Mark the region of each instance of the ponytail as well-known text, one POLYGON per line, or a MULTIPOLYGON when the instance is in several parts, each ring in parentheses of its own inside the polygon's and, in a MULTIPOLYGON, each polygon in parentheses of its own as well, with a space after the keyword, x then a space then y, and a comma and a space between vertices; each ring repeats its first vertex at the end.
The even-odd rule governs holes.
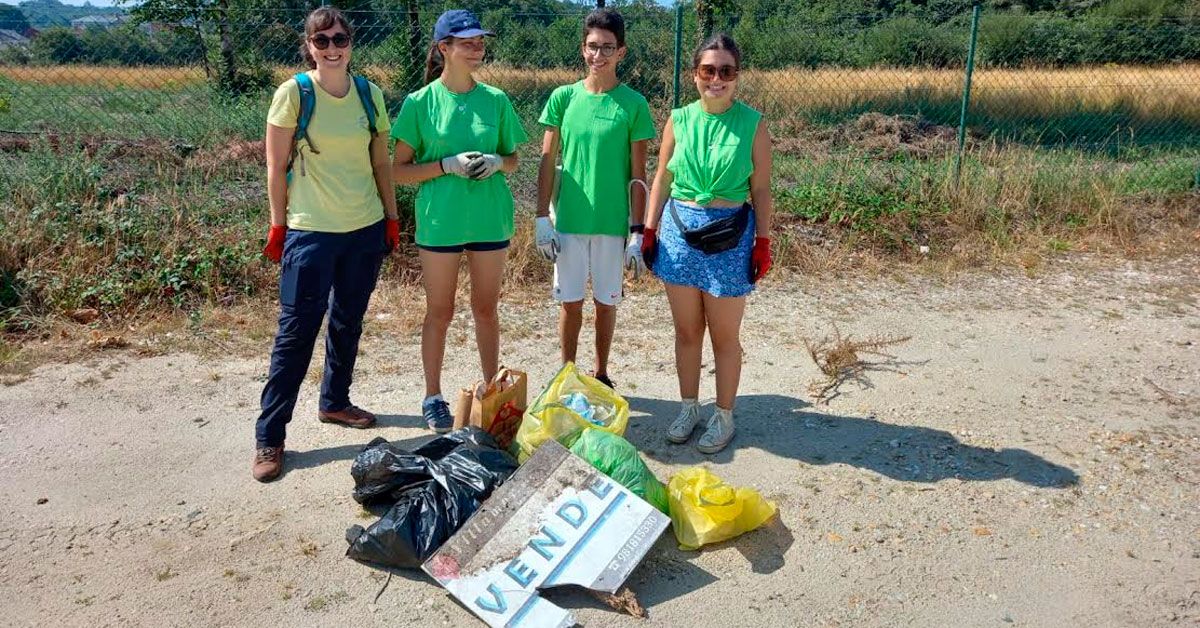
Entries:
POLYGON ((439 77, 443 72, 445 65, 445 59, 438 46, 438 42, 433 42, 430 49, 427 57, 423 83, 428 84, 439 77))

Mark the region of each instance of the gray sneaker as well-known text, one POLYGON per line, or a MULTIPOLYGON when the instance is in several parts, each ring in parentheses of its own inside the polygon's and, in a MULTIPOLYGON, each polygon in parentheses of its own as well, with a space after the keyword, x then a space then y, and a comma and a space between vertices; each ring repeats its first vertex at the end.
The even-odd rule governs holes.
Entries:
POLYGON ((426 399, 422 405, 423 416, 429 428, 435 433, 442 434, 449 432, 452 428, 454 419, 449 409, 448 403, 441 399, 426 399))
POLYGON ((671 442, 678 444, 684 443, 688 441, 699 421, 699 404, 693 401, 691 402, 682 402, 679 414, 669 427, 667 433, 667 439, 671 442))
POLYGON ((733 438, 734 434, 734 426, 732 412, 716 408, 707 423, 706 430, 697 441, 696 449, 701 452, 707 454, 717 453, 726 447, 733 438))

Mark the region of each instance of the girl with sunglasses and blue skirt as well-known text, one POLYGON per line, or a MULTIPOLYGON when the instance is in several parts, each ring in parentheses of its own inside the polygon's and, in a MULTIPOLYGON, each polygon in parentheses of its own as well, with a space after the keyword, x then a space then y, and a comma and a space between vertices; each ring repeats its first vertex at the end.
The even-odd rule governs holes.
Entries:
POLYGON ((715 453, 727 446, 734 436, 733 410, 740 378, 742 351, 739 335, 747 296, 772 265, 769 236, 774 203, 770 195, 771 141, 762 114, 735 98, 741 56, 736 43, 728 35, 718 33, 701 45, 693 57, 694 81, 701 98, 673 112, 664 129, 643 240, 644 263, 664 282, 674 322, 676 364, 682 401, 679 413, 667 430, 667 439, 678 444, 688 441, 700 422, 698 406, 702 345, 706 328, 711 339, 716 365, 716 406, 695 446, 701 453, 715 453))

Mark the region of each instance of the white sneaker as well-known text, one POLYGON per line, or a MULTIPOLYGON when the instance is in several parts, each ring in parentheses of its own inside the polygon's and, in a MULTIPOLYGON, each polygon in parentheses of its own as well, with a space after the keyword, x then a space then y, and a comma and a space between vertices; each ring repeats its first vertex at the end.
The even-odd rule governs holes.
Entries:
POLYGON ((699 403, 695 400, 685 400, 681 402, 681 408, 677 417, 668 428, 667 435, 667 439, 671 442, 678 444, 685 443, 690 437, 699 421, 699 403))
POLYGON ((712 454, 723 450, 733 438, 735 430, 733 420, 732 411, 717 407, 708 422, 705 431, 697 441, 696 450, 706 454, 712 454))

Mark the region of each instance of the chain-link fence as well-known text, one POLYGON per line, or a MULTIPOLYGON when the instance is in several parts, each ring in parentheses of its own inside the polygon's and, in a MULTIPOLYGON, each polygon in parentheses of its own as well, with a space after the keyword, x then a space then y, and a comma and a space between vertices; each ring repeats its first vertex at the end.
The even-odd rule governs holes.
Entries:
MULTIPOLYGON (((776 141, 777 187, 801 205, 820 206, 820 198, 848 185, 890 190, 878 203, 894 202, 896 191, 942 179, 956 157, 967 156, 966 177, 986 166, 982 155, 1007 148, 1038 152, 1066 148, 1113 160, 1197 154, 1200 144, 1200 19, 1195 15, 1135 17, 1105 14, 1070 17, 976 11, 934 16, 856 14, 789 15, 762 1, 721 15, 643 3, 620 7, 627 20, 629 52, 619 71, 623 79, 650 99, 660 128, 670 107, 696 98, 689 69, 691 52, 704 32, 726 29, 743 47, 745 68, 738 86, 738 96, 767 114, 776 141)), ((147 2, 127 16, 99 25, 48 28, 24 38, 0 40, 0 131, 147 138, 202 145, 261 137, 267 102, 273 87, 298 70, 302 10, 191 9, 189 3, 147 2)), ((497 31, 479 79, 507 90, 533 138, 541 137, 535 120, 551 90, 583 76, 580 42, 585 7, 526 13, 484 2, 479 9, 484 25, 497 31)), ((383 87, 393 115, 407 92, 419 86, 433 22, 442 8, 408 1, 397 11, 349 11, 356 29, 353 67, 383 87)), ((531 204, 532 168, 524 168, 517 194, 531 204)), ((524 149, 532 158, 539 142, 531 141, 524 149)))

